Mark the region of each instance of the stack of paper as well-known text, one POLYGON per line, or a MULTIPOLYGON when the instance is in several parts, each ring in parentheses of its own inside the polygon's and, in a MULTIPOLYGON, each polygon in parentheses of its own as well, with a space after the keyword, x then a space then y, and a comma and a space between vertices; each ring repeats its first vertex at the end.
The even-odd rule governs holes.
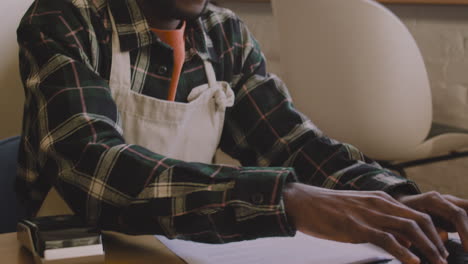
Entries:
POLYGON ((280 263, 291 264, 351 264, 380 263, 377 261, 387 259, 392 261, 387 263, 401 263, 393 259, 391 255, 379 248, 370 244, 350 244, 318 239, 298 232, 296 236, 292 238, 288 237, 284 238, 264 238, 251 241, 247 241, 216 245, 199 243, 180 240, 170 240, 161 236, 156 237, 176 254, 183 259, 189 264, 209 264, 213 263, 234 264, 243 264, 247 263, 264 264, 280 263))

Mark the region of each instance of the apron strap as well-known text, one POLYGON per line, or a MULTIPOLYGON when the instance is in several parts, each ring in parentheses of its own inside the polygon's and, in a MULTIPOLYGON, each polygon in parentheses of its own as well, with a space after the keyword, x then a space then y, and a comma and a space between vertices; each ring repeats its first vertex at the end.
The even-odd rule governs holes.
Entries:
POLYGON ((209 83, 210 88, 216 87, 217 85, 216 75, 214 69, 212 65, 208 60, 204 60, 204 66, 206 75, 208 80, 208 85, 209 83))
POLYGON ((113 16, 111 12, 110 7, 108 7, 108 11, 113 32, 112 33, 112 57, 110 78, 109 82, 109 86, 113 89, 126 90, 130 89, 131 85, 131 66, 129 52, 123 52, 121 51, 119 38, 116 24, 113 16))

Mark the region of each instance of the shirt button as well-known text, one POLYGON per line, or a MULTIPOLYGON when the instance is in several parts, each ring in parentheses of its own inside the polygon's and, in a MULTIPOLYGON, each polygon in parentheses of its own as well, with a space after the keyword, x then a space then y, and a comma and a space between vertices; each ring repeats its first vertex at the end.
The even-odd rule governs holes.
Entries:
POLYGON ((162 75, 166 74, 168 70, 166 66, 159 66, 157 72, 158 70, 158 74, 162 75))
POLYGON ((260 193, 256 193, 251 196, 251 199, 254 204, 262 204, 264 202, 264 198, 262 194, 260 193))

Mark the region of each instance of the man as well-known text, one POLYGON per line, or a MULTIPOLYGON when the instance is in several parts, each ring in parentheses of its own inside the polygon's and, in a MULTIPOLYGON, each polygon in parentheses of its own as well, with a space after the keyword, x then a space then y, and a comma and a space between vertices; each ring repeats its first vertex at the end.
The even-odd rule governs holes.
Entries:
POLYGON ((258 45, 245 26, 231 11, 208 5, 206 0, 36 0, 23 19, 18 30, 22 76, 26 95, 23 133, 17 189, 29 206, 31 214, 36 214, 50 187, 54 186, 75 213, 83 217, 89 224, 131 234, 162 234, 168 237, 218 243, 272 236, 293 236, 297 230, 318 237, 352 243, 373 242, 406 263, 418 263, 419 259, 406 248, 412 244, 421 250, 431 263, 446 263, 447 253, 431 217, 460 234, 464 246, 468 251, 468 201, 435 193, 420 194, 415 184, 391 173, 365 157, 353 147, 327 138, 306 118, 294 109, 285 85, 276 77, 266 73, 264 58, 258 45), (222 150, 240 161, 243 167, 210 164, 218 143, 222 150))

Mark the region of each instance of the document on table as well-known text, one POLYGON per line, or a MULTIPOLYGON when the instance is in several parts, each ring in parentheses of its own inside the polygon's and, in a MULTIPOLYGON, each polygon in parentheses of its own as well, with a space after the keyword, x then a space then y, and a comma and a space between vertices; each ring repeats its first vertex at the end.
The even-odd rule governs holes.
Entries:
POLYGON ((379 261, 392 259, 391 263, 400 263, 389 254, 383 250, 370 244, 356 244, 340 243, 332 241, 319 239, 297 232, 296 237, 285 237, 265 238, 249 241, 237 242, 225 244, 206 244, 180 240, 170 240, 161 236, 156 237, 177 255, 189 264, 243 264, 247 263, 264 264, 278 263, 297 264, 354 264, 377 263, 384 263, 379 261))

